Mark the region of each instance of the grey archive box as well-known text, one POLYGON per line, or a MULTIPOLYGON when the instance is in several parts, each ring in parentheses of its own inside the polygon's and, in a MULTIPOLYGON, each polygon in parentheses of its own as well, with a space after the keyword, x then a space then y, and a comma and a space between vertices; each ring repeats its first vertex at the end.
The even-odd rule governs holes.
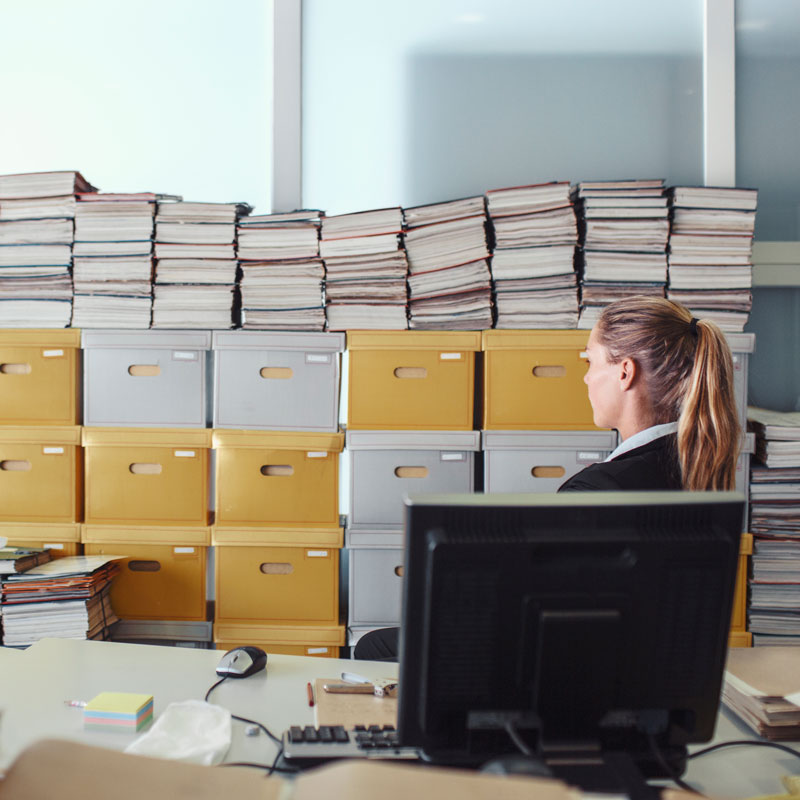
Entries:
POLYGON ((474 488, 475 454, 480 448, 480 431, 346 431, 345 460, 344 481, 349 483, 349 508, 346 537, 347 547, 401 547, 403 539, 404 507, 403 499, 406 494, 473 492, 474 488))
POLYGON ((749 355, 755 350, 755 333, 725 333, 726 339, 732 352, 734 372, 734 390, 741 426, 746 429, 747 416, 748 370, 749 355))
POLYGON ((84 426, 158 427, 181 427, 204 428, 207 424, 207 355, 211 345, 211 334, 207 331, 145 331, 83 330, 82 334, 84 426))
POLYGON ((338 412, 341 353, 344 349, 345 337, 343 333, 231 331, 213 333, 214 374, 213 427, 225 428, 333 432, 338 430, 338 412))
POLYGON ((486 492, 556 492, 562 483, 590 464, 603 461, 617 445, 617 435, 615 431, 483 431, 484 466, 484 487, 486 492))
POLYGON ((369 548, 354 548, 349 551, 349 594, 348 627, 381 627, 399 625, 401 615, 403 561, 404 553, 403 549, 369 548))
POLYGON ((735 474, 735 490, 743 494, 746 500, 743 521, 742 532, 748 532, 749 526, 749 509, 750 465, 751 457, 755 452, 755 434, 749 432, 743 434, 741 447, 737 462, 735 474))

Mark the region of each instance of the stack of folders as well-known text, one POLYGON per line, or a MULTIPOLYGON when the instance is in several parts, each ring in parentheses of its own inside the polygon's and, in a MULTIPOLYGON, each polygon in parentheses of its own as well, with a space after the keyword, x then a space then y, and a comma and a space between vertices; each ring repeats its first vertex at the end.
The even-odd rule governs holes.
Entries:
POLYGON ((244 203, 172 202, 158 205, 155 223, 155 255, 156 259, 152 328, 225 329, 232 328, 239 311, 234 309, 234 293, 237 276, 235 243, 237 219, 250 213, 252 207, 244 203))
POLYGON ((672 228, 670 243, 668 297, 687 305, 697 317, 711 319, 726 331, 742 331, 748 318, 752 303, 752 246, 758 193, 755 189, 702 187, 675 187, 671 190, 672 214, 672 228))
POLYGON ((668 209, 663 179, 596 181, 579 183, 574 193, 577 202, 581 233, 580 267, 581 271, 581 309, 578 328, 592 328, 605 305, 628 296, 643 294, 664 297, 667 274, 667 247, 669 235, 668 209))
POLYGON ((237 254, 241 270, 241 322, 244 329, 303 330, 322 331, 325 324, 325 313, 323 292, 324 268, 319 255, 319 233, 322 211, 305 209, 292 212, 242 217, 237 226, 237 254))
POLYGON ((404 209, 405 234, 404 241, 408 260, 409 328, 416 329, 474 330, 492 328, 491 277, 488 262, 490 256, 486 232, 487 219, 483 196, 479 196, 429 205, 404 209))
POLYGON ((735 713, 759 735, 769 740, 800 740, 800 649, 788 647, 764 647, 760 648, 733 648, 729 650, 722 692, 722 702, 735 713))
POLYGON ((0 327, 66 327, 71 323, 73 290, 70 270, 74 235, 75 193, 95 190, 77 171, 60 171, 0 176, 0 327))
POLYGON ((153 695, 119 692, 101 692, 85 705, 83 714, 84 728, 90 730, 97 730, 107 732, 138 732, 148 725, 153 719, 153 695))
POLYGON ((110 602, 109 595, 113 578, 120 570, 114 556, 72 556, 51 561, 21 573, 10 574, 2 578, 2 598, 0 605, 3 629, 3 645, 8 646, 26 646, 46 637, 88 639, 108 639, 111 625, 117 621, 110 602))
POLYGON ((753 634, 754 645, 785 644, 800 644, 800 412, 777 412, 751 406, 748 410, 748 426, 756 435, 756 459, 761 462, 752 466, 750 492, 751 524, 750 529, 754 536, 748 617, 748 628, 753 634))
POLYGON ((321 218, 320 252, 325 266, 326 276, 325 290, 327 327, 331 330, 370 329, 387 329, 394 330, 407 328, 407 294, 406 279, 408 268, 405 252, 400 248, 400 234, 402 230, 402 211, 398 206, 321 218))
POLYGON ((150 328, 152 300, 152 244, 156 201, 181 199, 150 193, 121 194, 85 193, 79 195, 75 215, 75 241, 73 259, 73 276, 75 296, 72 323, 75 328, 150 328))
POLYGON ((574 260, 577 241, 577 226, 570 195, 570 184, 564 181, 543 184, 492 190, 486 193, 488 210, 494 233, 494 247, 491 265, 497 315, 496 328, 537 328, 550 329, 575 328, 578 316, 578 294, 574 260))

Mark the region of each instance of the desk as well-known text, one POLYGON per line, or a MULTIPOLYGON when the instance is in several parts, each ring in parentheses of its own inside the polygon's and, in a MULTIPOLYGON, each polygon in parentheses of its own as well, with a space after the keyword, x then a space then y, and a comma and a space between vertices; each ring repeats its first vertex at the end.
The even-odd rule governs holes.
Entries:
MULTIPOLYGON (((136 735, 83 731, 82 709, 64 706, 64 700, 88 700, 101 691, 124 691, 154 694, 154 713, 157 717, 170 702, 202 697, 217 678, 215 671, 221 651, 89 641, 46 639, 21 652, 0 648, 0 707, 5 708, 0 730, 0 771, 4 770, 22 749, 42 737, 57 737, 122 751, 136 735)), ((258 720, 278 736, 292 724, 313 724, 313 709, 307 706, 306 683, 317 677, 338 675, 341 671, 355 671, 371 679, 396 675, 397 664, 270 655, 266 671, 241 680, 228 680, 214 690, 209 700, 228 709, 234 714, 258 720)), ((800 760, 772 749, 740 747, 719 751, 690 762, 684 779, 702 792, 721 797, 740 798, 784 791, 778 779, 783 774, 800 774, 800 760)), ((244 724, 234 723, 232 744, 226 760, 271 764, 277 748, 267 736, 246 737, 244 724)), ((714 742, 758 738, 724 709, 720 713, 714 742)))

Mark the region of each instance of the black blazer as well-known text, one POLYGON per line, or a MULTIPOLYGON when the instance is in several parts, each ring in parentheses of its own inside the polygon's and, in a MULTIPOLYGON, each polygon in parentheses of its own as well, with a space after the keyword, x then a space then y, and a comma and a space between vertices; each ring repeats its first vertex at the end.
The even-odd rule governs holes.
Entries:
POLYGON ((677 457, 676 434, 671 434, 656 439, 642 446, 623 453, 610 461, 590 465, 566 481, 561 486, 558 491, 581 491, 602 490, 607 491, 630 490, 681 490, 680 470, 677 457))

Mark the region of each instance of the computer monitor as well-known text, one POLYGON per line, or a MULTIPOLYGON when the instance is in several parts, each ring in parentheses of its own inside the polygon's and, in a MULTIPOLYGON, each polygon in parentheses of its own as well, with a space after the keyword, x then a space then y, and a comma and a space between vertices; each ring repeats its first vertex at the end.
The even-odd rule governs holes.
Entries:
POLYGON ((594 492, 528 495, 425 495, 407 499, 398 722, 401 743, 420 748, 426 758, 440 763, 476 765, 499 755, 522 751, 542 759, 556 775, 592 789, 591 763, 625 756, 648 778, 684 769, 687 743, 707 741, 713 736, 724 667, 737 564, 744 498, 733 492, 594 492))

